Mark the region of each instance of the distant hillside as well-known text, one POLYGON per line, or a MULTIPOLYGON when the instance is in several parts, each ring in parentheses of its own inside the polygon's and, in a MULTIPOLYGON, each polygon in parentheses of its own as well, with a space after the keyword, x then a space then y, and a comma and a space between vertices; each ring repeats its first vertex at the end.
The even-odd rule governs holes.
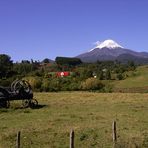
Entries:
POLYGON ((105 40, 105 41, 98 44, 99 45, 89 51, 81 54, 76 57, 79 58, 84 62, 88 62, 89 63, 99 61, 104 61, 113 60, 111 61, 117 60, 122 62, 125 63, 129 61, 133 61, 138 64, 147 64, 148 62, 148 53, 146 52, 137 52, 133 50, 127 49, 123 47, 114 41, 112 40, 105 40))
POLYGON ((129 61, 134 61, 135 64, 147 64, 148 62, 148 58, 137 56, 135 56, 131 54, 125 53, 127 54, 122 54, 117 57, 116 60, 117 60, 123 63, 127 63, 129 61))
POLYGON ((40 63, 54 63, 54 61, 48 58, 46 58, 40 63))
POLYGON ((140 66, 135 70, 137 71, 132 72, 128 72, 127 74, 128 76, 129 77, 124 80, 116 81, 112 83, 114 87, 114 91, 127 92, 148 92, 148 65, 144 66, 140 66))

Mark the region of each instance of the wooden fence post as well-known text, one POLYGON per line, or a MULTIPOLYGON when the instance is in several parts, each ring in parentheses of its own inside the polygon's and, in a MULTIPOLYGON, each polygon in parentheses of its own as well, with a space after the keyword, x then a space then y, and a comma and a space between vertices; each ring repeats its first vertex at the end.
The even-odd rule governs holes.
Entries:
POLYGON ((115 143, 117 141, 117 137, 116 126, 116 121, 113 121, 112 126, 112 132, 113 142, 115 143))
POLYGON ((20 137, 21 133, 20 130, 17 134, 16 147, 16 148, 20 148, 20 137))
POLYGON ((70 135, 70 148, 74 148, 74 130, 71 130, 70 135))

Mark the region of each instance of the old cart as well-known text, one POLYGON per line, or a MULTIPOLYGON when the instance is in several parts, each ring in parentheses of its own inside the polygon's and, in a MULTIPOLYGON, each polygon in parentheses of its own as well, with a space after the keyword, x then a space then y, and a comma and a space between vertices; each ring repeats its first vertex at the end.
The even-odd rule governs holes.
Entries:
POLYGON ((22 106, 25 107, 29 107, 33 108, 37 106, 38 104, 37 100, 33 98, 33 93, 32 89, 30 85, 27 81, 23 80, 14 80, 16 81, 12 82, 11 87, 8 88, 0 86, 0 108, 9 108, 10 104, 10 101, 17 100, 22 100, 22 106))

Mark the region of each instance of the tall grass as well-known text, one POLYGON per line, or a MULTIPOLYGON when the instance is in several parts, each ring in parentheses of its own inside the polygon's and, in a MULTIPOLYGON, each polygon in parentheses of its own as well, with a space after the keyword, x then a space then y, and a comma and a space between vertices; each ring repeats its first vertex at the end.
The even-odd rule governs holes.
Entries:
POLYGON ((117 121, 117 131, 118 141, 115 147, 134 147, 132 148, 141 147, 147 147, 148 143, 148 113, 147 115, 148 107, 148 94, 111 93, 106 93, 80 92, 61 92, 57 93, 36 93, 35 97, 38 101, 41 107, 37 109, 29 109, 31 108, 23 109, 21 107, 21 101, 17 101, 11 102, 11 108, 6 110, 7 109, 0 109, 0 148, 15 147, 16 135, 19 130, 21 131, 21 142, 24 148, 41 148, 69 148, 69 133, 72 128, 75 132, 75 146, 81 148, 97 148, 99 147, 104 148, 113 146, 111 133, 113 132, 111 128, 113 119, 117 121))

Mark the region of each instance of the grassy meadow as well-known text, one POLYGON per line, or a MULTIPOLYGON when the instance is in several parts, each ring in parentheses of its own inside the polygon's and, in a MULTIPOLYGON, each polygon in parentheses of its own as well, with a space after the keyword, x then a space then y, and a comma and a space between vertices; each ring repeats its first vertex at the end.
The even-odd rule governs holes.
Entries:
POLYGON ((35 93, 35 97, 38 101, 40 105, 38 109, 29 109, 31 108, 24 109, 20 108, 21 104, 21 101, 17 101, 11 102, 11 109, 0 109, 0 148, 15 148, 16 134, 20 129, 21 133, 21 143, 23 146, 23 148, 69 148, 69 133, 72 128, 75 132, 75 148, 109 148, 113 146, 112 139, 112 121, 115 120, 117 121, 117 132, 118 138, 117 147, 133 148, 144 147, 148 147, 148 94, 132 93, 105 93, 83 92, 60 92, 58 93, 35 93))
POLYGON ((147 65, 145 66, 141 66, 137 67, 135 71, 130 71, 125 74, 129 76, 126 79, 118 81, 115 81, 111 83, 113 85, 114 89, 114 91, 127 92, 148 92, 148 67, 147 65))

